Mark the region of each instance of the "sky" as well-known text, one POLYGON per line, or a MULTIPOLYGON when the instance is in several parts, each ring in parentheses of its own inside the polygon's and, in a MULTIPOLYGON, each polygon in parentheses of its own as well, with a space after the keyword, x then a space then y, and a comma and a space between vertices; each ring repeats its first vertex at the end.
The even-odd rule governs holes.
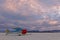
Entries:
POLYGON ((37 30, 41 31, 46 30, 60 30, 60 0, 0 0, 0 28, 3 27, 13 27, 11 28, 16 27, 18 27, 25 28, 29 30, 37 30))

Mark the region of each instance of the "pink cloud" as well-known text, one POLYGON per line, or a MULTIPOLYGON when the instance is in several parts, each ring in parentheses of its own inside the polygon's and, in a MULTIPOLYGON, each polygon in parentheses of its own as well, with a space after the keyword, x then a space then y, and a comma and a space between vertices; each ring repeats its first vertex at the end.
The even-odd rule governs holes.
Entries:
POLYGON ((59 23, 60 22, 53 20, 51 20, 47 22, 51 25, 55 25, 59 23))
MULTIPOLYGON (((21 9, 26 3, 28 8, 28 9, 34 12, 36 12, 35 15, 37 12, 38 16, 42 11, 42 13, 47 12, 45 8, 46 7, 42 7, 44 6, 43 3, 40 3, 40 5, 37 1, 36 3, 36 0, 28 0, 30 1, 26 0, 16 0, 18 1, 14 0, 6 0, 4 4, 2 5, 4 5, 4 9, 8 11, 8 10, 14 12, 18 12, 19 14, 21 9)), ((25 13, 21 14, 24 15, 28 15, 25 13)), ((27 10, 26 9, 26 11, 27 11, 27 10)))

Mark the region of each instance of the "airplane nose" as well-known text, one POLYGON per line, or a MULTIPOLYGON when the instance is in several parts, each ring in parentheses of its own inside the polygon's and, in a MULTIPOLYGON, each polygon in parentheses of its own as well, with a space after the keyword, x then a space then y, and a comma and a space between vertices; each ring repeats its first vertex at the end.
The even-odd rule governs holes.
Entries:
POLYGON ((22 34, 26 34, 27 32, 26 28, 25 30, 24 28, 22 31, 22 34))

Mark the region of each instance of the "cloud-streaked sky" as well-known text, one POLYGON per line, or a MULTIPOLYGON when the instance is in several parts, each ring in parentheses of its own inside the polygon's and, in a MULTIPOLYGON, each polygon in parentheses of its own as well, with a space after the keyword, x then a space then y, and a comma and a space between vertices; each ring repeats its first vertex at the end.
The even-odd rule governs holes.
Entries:
POLYGON ((0 0, 0 28, 1 26, 8 27, 17 27, 15 26, 19 27, 26 28, 30 30, 60 30, 60 0, 0 0))

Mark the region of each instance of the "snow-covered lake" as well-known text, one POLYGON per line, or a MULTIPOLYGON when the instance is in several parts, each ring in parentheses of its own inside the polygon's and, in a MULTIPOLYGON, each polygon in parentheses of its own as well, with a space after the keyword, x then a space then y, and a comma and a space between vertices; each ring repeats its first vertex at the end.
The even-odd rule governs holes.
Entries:
POLYGON ((27 33, 27 35, 23 36, 18 36, 15 34, 10 34, 6 36, 5 33, 0 33, 0 40, 60 40, 60 33, 27 33))

